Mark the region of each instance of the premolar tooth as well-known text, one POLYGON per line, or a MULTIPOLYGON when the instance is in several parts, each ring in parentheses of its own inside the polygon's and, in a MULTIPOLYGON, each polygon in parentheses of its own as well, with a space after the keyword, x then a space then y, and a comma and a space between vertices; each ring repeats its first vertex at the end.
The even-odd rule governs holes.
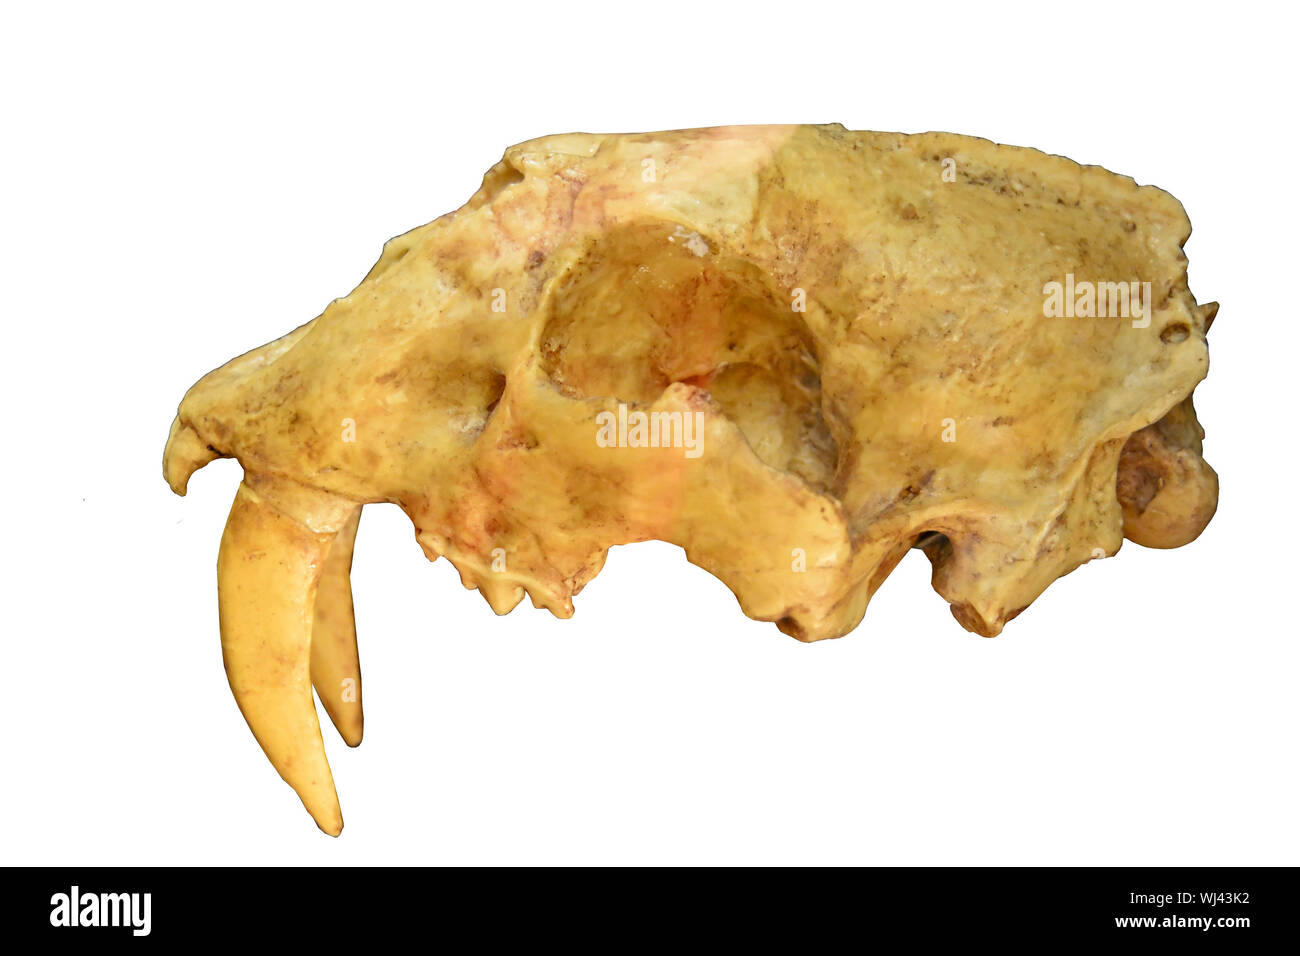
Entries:
POLYGON ((218 560, 219 608, 223 656, 228 678, 240 709, 271 763, 296 792, 321 829, 332 836, 340 834, 343 823, 312 697, 310 672, 313 614, 318 582, 336 533, 311 531, 304 523, 275 508, 246 482, 240 485, 223 535, 218 560))
POLYGON ((506 615, 517 606, 523 598, 525 593, 522 587, 509 580, 489 578, 482 579, 479 585, 479 590, 496 615, 506 615))
POLYGON ((360 745, 363 734, 363 712, 361 694, 361 679, 350 578, 355 539, 361 512, 358 505, 330 544, 317 588, 311 640, 310 670, 312 683, 334 725, 346 743, 352 747, 360 745))

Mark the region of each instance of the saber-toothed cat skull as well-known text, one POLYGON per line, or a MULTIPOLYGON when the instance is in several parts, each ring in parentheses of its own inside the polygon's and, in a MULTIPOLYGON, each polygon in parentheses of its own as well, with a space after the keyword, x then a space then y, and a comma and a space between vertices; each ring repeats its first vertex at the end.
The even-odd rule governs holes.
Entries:
POLYGON ((245 470, 218 557, 221 639, 229 680, 245 717, 269 758, 328 834, 343 826, 313 704, 312 685, 347 743, 362 739, 360 678, 348 575, 361 505, 393 501, 411 518, 428 557, 446 556, 500 614, 524 597, 564 618, 613 545, 658 538, 675 544, 734 591, 744 612, 804 641, 841 636, 858 624, 871 596, 910 547, 923 546, 934 566, 933 583, 965 628, 991 637, 1063 573, 1130 540, 1173 548, 1199 535, 1217 505, 1217 477, 1204 462, 1190 393, 1207 371, 1205 332, 1215 312, 1189 293, 1181 248, 1191 229, 1179 202, 1160 190, 1052 155, 949 134, 852 133, 837 125, 721 128, 640 135, 554 135, 510 148, 463 208, 391 241, 362 284, 310 323, 209 373, 184 396, 166 448, 164 474, 179 495, 196 469, 218 457, 237 457, 245 470))

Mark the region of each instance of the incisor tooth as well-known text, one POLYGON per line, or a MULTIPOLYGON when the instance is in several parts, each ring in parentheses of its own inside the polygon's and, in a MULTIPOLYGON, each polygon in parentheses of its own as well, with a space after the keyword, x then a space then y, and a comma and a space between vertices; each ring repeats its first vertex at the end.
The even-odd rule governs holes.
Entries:
POLYGON ((178 416, 172 424, 164 455, 163 469, 165 478, 173 491, 183 497, 186 493, 188 481, 194 472, 221 456, 203 441, 191 426, 184 425, 178 416))
POLYGON ((240 709, 266 755, 286 782, 295 790, 320 828, 331 836, 341 833, 343 822, 312 698, 310 669, 313 611, 319 578, 335 534, 313 530, 268 502, 246 479, 239 487, 222 539, 218 560, 219 607, 222 651, 229 682, 240 709))

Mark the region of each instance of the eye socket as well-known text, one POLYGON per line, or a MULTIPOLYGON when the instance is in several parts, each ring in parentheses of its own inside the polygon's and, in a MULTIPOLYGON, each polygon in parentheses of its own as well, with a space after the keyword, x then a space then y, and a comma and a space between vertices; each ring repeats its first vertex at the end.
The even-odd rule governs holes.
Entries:
POLYGON ((830 487, 839 454, 821 410, 820 369, 809 330, 788 299, 781 300, 757 269, 742 259, 720 259, 703 238, 669 225, 622 228, 606 235, 559 283, 552 300, 552 312, 541 338, 541 365, 557 388, 571 398, 607 398, 630 404, 651 404, 670 385, 681 382, 706 391, 744 435, 756 455, 769 466, 794 474, 818 489, 830 487))

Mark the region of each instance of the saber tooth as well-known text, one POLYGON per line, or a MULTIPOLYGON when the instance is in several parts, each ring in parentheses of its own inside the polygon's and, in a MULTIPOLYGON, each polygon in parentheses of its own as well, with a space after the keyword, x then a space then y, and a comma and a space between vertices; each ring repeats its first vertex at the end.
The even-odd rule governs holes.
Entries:
POLYGON ((218 560, 219 614, 223 657, 229 682, 240 710, 272 765, 300 797, 321 830, 336 837, 342 830, 343 821, 312 697, 310 672, 313 612, 318 584, 335 533, 313 529, 270 503, 246 478, 239 488, 223 535, 218 560))
POLYGON ((358 505, 330 544, 317 587, 311 639, 310 675, 313 686, 335 727, 348 746, 355 747, 361 743, 363 735, 363 713, 361 693, 361 678, 350 577, 355 542, 361 511, 358 505))

